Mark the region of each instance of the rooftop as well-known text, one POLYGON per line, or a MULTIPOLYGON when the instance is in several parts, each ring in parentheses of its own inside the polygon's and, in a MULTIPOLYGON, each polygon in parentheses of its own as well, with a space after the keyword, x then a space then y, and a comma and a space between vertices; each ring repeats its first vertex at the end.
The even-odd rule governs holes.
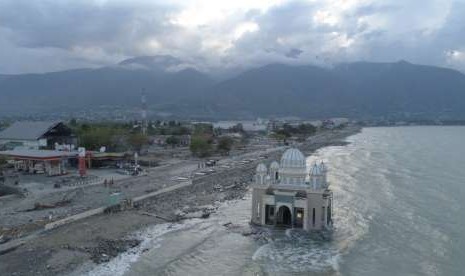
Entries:
POLYGON ((23 149, 19 150, 0 151, 0 155, 18 158, 22 158, 35 159, 33 158, 42 159, 52 159, 64 157, 75 157, 77 154, 77 152, 56 151, 54 150, 34 150, 23 149))
POLYGON ((23 121, 19 122, 14 122, 11 126, 0 132, 0 139, 25 140, 38 140, 42 136, 61 122, 59 121, 23 121))

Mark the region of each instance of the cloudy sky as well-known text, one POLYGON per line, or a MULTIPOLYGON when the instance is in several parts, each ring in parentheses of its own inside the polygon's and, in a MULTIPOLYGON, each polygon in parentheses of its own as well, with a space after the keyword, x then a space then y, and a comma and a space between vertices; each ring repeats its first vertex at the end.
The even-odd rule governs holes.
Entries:
POLYGON ((44 72, 83 67, 95 67, 115 64, 128 57, 166 54, 175 56, 204 71, 248 67, 274 62, 319 64, 324 65, 350 61, 397 61, 402 59, 415 63, 436 65, 455 68, 465 72, 465 0, 306 0, 298 1, 276 0, 237 0, 231 1, 211 0, 81 0, 0 0, 0 73, 8 74, 15 73, 44 72))

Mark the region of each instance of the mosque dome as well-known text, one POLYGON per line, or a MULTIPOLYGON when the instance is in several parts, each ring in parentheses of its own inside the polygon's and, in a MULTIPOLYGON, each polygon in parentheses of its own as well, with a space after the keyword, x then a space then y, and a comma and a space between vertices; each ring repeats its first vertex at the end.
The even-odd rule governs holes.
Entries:
POLYGON ((306 166, 306 159, 302 152, 295 148, 291 148, 287 150, 286 150, 282 156, 281 161, 281 168, 305 168, 306 166))
POLYGON ((270 166, 270 170, 278 170, 279 168, 279 163, 275 161, 273 161, 270 166))
POLYGON ((267 170, 268 171, 266 166, 262 163, 258 164, 258 165, 256 169, 256 173, 259 174, 267 174, 267 170))

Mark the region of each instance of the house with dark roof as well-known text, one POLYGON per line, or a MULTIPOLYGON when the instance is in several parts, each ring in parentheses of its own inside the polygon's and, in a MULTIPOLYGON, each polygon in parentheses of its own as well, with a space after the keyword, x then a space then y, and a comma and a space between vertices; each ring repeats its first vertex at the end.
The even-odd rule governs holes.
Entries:
POLYGON ((0 148, 7 149, 21 148, 24 149, 55 149, 56 145, 77 145, 77 139, 70 128, 60 121, 55 121, 51 122, 47 121, 19 121, 21 122, 16 122, 4 130, 0 132, 0 148))

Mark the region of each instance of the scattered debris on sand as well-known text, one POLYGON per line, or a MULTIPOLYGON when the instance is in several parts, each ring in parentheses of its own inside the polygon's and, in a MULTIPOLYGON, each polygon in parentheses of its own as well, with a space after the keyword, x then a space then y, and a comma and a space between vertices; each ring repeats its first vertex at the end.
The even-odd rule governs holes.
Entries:
POLYGON ((96 246, 81 247, 77 247, 63 246, 64 249, 81 251, 90 254, 90 258, 93 262, 97 264, 107 262, 119 254, 137 246, 142 242, 136 239, 122 239, 116 240, 101 238, 99 238, 97 242, 96 246))
POLYGON ((26 209, 25 212, 37 211, 38 210, 51 209, 65 206, 71 203, 71 200, 63 200, 55 203, 49 204, 45 204, 37 202, 35 203, 33 208, 29 209, 26 209))
POLYGON ((147 212, 141 212, 142 215, 150 216, 161 219, 167 222, 173 222, 174 220, 163 216, 147 212))
MULTIPOLYGON (((96 263, 108 262, 119 254, 139 245, 140 241, 127 235, 153 223, 163 223, 192 218, 207 218, 217 210, 218 206, 229 200, 241 200, 247 192, 257 164, 264 153, 260 151, 248 152, 243 155, 230 157, 220 163, 214 173, 197 176, 193 173, 197 170, 197 160, 183 160, 163 167, 153 168, 150 172, 150 177, 125 179, 115 182, 114 188, 101 185, 90 186, 72 193, 65 189, 55 190, 51 193, 40 193, 40 197, 29 196, 23 201, 2 201, 9 206, 0 212, 0 243, 23 236, 41 229, 50 221, 49 216, 53 214, 53 220, 68 217, 109 203, 113 193, 120 192, 121 200, 119 206, 114 210, 60 227, 44 235, 40 235, 14 251, 0 256, 0 275, 65 275, 79 265, 91 260, 96 263), (128 199, 178 184, 174 178, 179 176, 188 177, 192 180, 190 184, 178 189, 162 193, 133 204, 131 209, 121 208, 125 199, 128 199), (70 255, 67 260, 60 257, 63 252, 70 255), (33 206, 34 212, 20 212, 33 206), (243 158, 249 158, 246 163, 243 158), (105 238, 100 237, 105 233, 105 238)), ((323 146, 339 144, 349 135, 356 133, 357 128, 317 134, 299 147, 307 154, 323 146)), ((223 224, 228 230, 250 238, 265 242, 272 238, 269 231, 249 225, 240 225, 231 222, 223 224)), ((282 148, 266 151, 266 158, 275 159, 280 157, 282 148)))

